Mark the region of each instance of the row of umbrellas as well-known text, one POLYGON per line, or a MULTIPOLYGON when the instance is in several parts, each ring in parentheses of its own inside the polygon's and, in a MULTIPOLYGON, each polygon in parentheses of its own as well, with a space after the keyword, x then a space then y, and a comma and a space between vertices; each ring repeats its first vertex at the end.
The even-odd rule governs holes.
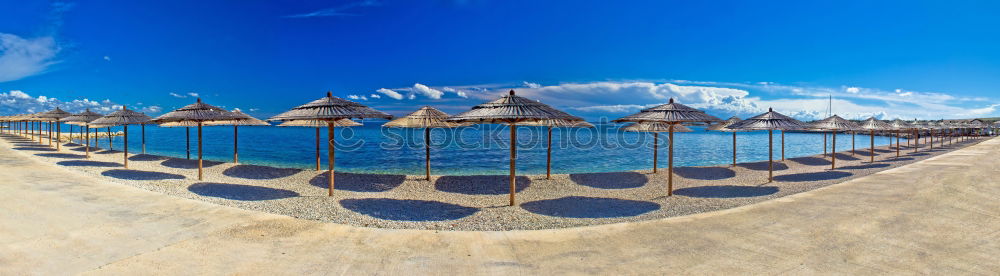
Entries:
MULTIPOLYGON (((708 130, 733 132, 733 165, 736 163, 736 132, 766 130, 769 134, 769 182, 773 180, 773 135, 775 130, 782 131, 782 159, 784 159, 783 131, 806 130, 830 132, 833 136, 835 149, 837 132, 869 131, 872 137, 872 162, 874 162, 874 132, 894 131, 897 135, 897 157, 899 149, 899 134, 903 131, 912 131, 914 136, 920 135, 920 130, 931 130, 931 138, 935 129, 976 128, 988 127, 980 122, 960 125, 930 124, 913 124, 898 120, 884 122, 873 118, 857 123, 835 115, 812 123, 805 123, 772 110, 745 120, 734 117, 724 121, 697 109, 678 103, 671 98, 667 104, 651 107, 613 121, 628 124, 622 129, 637 132, 650 132, 654 133, 653 173, 657 172, 659 132, 668 132, 668 158, 667 195, 673 194, 673 137, 675 132, 692 132, 686 125, 712 124, 708 130)), ((517 144, 517 125, 548 127, 547 178, 551 177, 552 127, 594 127, 582 119, 537 101, 516 95, 513 89, 506 94, 496 100, 474 106, 468 111, 452 116, 431 107, 423 107, 414 112, 386 123, 384 127, 409 128, 423 128, 425 144, 425 178, 430 181, 430 128, 451 128, 475 124, 504 124, 510 126, 509 205, 515 205, 517 144)), ((122 125, 124 133, 124 166, 128 168, 128 125, 140 125, 143 129, 143 152, 145 147, 144 124, 158 124, 165 127, 196 127, 198 138, 198 179, 203 180, 202 153, 202 126, 232 125, 234 132, 234 162, 238 163, 238 126, 271 125, 239 111, 230 111, 203 103, 200 98, 195 103, 153 118, 125 107, 105 116, 88 111, 78 114, 71 114, 57 108, 51 111, 29 115, 0 117, 0 121, 36 122, 62 122, 87 127, 87 156, 89 157, 89 129, 122 125)), ((328 91, 327 96, 296 107, 267 120, 281 122, 278 126, 312 127, 316 129, 316 169, 320 171, 320 129, 326 127, 328 134, 328 195, 333 196, 335 185, 335 128, 361 125, 351 119, 392 119, 391 115, 355 102, 335 97, 328 91)), ((836 154, 831 154, 832 169, 836 169, 836 154)), ((56 123, 56 132, 61 131, 56 123)))

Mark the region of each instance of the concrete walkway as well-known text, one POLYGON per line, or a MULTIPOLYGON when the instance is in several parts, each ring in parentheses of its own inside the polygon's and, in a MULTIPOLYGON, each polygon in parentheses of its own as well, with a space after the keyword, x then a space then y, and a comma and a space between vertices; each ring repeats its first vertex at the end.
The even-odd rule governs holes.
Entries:
POLYGON ((994 139, 921 162, 817 190, 744 207, 717 212, 645 222, 553 230, 496 232, 446 232, 358 228, 260 213, 167 196, 109 182, 37 161, 11 149, 8 143, 0 147, 0 275, 41 274, 355 274, 676 274, 797 274, 806 273, 869 274, 1000 274, 1000 182, 996 175, 1000 170, 1000 139, 994 139))

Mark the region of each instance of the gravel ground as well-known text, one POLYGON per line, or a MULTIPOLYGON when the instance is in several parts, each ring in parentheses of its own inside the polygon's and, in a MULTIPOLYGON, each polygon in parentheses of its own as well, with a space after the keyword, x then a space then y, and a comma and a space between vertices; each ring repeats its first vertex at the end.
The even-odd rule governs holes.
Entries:
MULTIPOLYGON (((829 156, 820 155, 790 159, 775 163, 775 182, 767 183, 767 161, 729 166, 675 168, 674 196, 667 196, 667 169, 662 169, 656 174, 646 171, 553 175, 550 181, 543 175, 518 176, 517 206, 508 206, 507 176, 433 176, 429 183, 420 175, 397 175, 337 173, 335 195, 327 197, 326 172, 205 161, 204 181, 197 181, 197 161, 140 154, 129 154, 129 169, 122 168, 122 152, 93 148, 90 159, 85 159, 82 145, 67 144, 59 151, 15 135, 3 135, 0 143, 27 157, 35 158, 88 174, 103 176, 110 181, 174 196, 201 200, 222 205, 307 219, 366 227, 444 230, 490 230, 545 229, 648 220, 733 208, 818 188, 929 158, 980 141, 976 139, 932 149, 921 147, 916 154, 904 144, 902 156, 896 159, 896 152, 885 147, 876 150, 876 163, 868 163, 868 151, 838 153, 837 170, 830 170, 829 156)), ((718 154, 732 154, 722 149, 718 154)))

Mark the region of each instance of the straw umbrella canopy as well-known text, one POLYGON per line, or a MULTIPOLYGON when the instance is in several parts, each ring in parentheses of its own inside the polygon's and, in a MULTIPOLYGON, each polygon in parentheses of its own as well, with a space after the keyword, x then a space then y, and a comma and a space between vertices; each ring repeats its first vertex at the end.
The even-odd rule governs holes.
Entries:
POLYGON ((517 125, 544 120, 559 119, 573 121, 582 121, 583 119, 558 110, 540 102, 515 95, 515 90, 510 90, 508 94, 496 100, 484 103, 473 107, 467 111, 448 119, 448 121, 457 122, 497 124, 508 124, 510 128, 510 147, 509 184, 510 188, 509 199, 510 206, 515 205, 516 173, 516 135, 517 125))
POLYGON ((403 117, 398 118, 383 124, 383 127, 408 128, 424 128, 425 156, 425 179, 430 182, 430 128, 451 128, 463 126, 463 124, 459 123, 446 121, 450 116, 444 112, 428 106, 425 106, 403 117))
POLYGON ((86 158, 90 158, 89 152, 90 146, 90 135, 89 137, 90 129, 90 123, 104 116, 104 115, 90 111, 89 108, 83 112, 66 117, 60 120, 69 124, 74 124, 84 126, 86 133, 85 139, 87 143, 85 149, 86 154, 86 158))
MULTIPOLYGON (((708 123, 721 122, 722 120, 713 116, 709 115, 702 111, 675 102, 673 98, 669 98, 669 103, 642 110, 638 113, 614 120, 613 122, 659 122, 669 124, 671 130, 680 124, 699 123, 708 123)), ((673 172, 673 131, 668 130, 668 138, 670 145, 668 153, 668 196, 672 196, 673 172)), ((654 166, 654 174, 657 170, 654 166)))
POLYGON ((901 132, 907 130, 913 129, 914 126, 900 119, 896 119, 889 122, 890 127, 896 132, 896 151, 897 157, 900 157, 900 140, 901 132))
POLYGON ((773 183, 773 130, 779 130, 783 131, 790 130, 800 130, 806 128, 805 124, 791 117, 775 112, 770 107, 768 112, 755 116, 728 127, 732 129, 751 130, 767 130, 769 133, 769 176, 768 181, 773 183))
MULTIPOLYGON (((653 157, 653 167, 655 172, 658 165, 658 146, 659 142, 658 135, 661 132, 692 132, 694 131, 680 124, 671 124, 659 122, 638 122, 626 125, 621 128, 623 131, 636 132, 650 132, 654 134, 653 157)), ((669 143, 670 148, 669 151, 672 151, 673 143, 669 143)))
POLYGON ((123 146, 123 164, 124 168, 128 169, 128 125, 133 124, 144 124, 149 122, 153 119, 142 113, 131 110, 129 110, 123 105, 122 110, 114 112, 91 122, 91 124, 100 127, 123 126, 123 146))
POLYGON ((244 113, 238 109, 231 111, 233 115, 237 116, 238 118, 229 120, 219 121, 214 121, 206 122, 205 125, 217 126, 226 125, 232 125, 234 130, 233 157, 233 163, 238 164, 238 126, 270 126, 271 124, 253 117, 244 113))
POLYGON ((48 136, 50 146, 52 143, 52 132, 51 130, 53 122, 56 122, 55 126, 57 131, 56 136, 57 139, 55 143, 56 145, 56 149, 59 150, 60 148, 60 143, 58 142, 58 138, 61 134, 60 128, 60 124, 56 123, 61 119, 73 115, 73 114, 62 110, 57 107, 50 111, 39 114, 36 117, 44 120, 49 122, 49 127, 48 136))
POLYGON ((875 151, 874 142, 875 131, 884 131, 893 130, 892 126, 889 124, 879 120, 873 117, 871 117, 863 121, 862 121, 860 125, 863 130, 868 130, 870 133, 871 148, 870 149, 871 158, 870 162, 874 162, 875 151))
POLYGON ((862 130, 860 126, 857 124, 848 120, 844 119, 837 115, 834 115, 825 119, 813 122, 808 127, 811 129, 829 131, 832 133, 831 167, 831 170, 836 169, 836 134, 840 131, 855 131, 862 130))
POLYGON ((562 127, 567 128, 571 127, 586 128, 593 128, 594 125, 585 121, 576 121, 560 119, 551 119, 549 120, 542 120, 535 122, 529 122, 523 123, 524 125, 543 126, 547 128, 547 150, 546 179, 551 179, 552 151, 552 131, 554 127, 562 127))
POLYGON ((202 128, 205 122, 232 120, 242 118, 237 115, 224 109, 203 103, 199 97, 195 103, 180 108, 157 117, 155 121, 160 123, 173 122, 192 122, 197 123, 198 133, 198 180, 203 180, 202 132, 202 128))
POLYGON ((329 186, 328 195, 332 197, 335 186, 335 140, 334 129, 336 126, 335 121, 343 119, 362 118, 371 118, 392 119, 391 115, 371 108, 361 104, 332 96, 332 93, 328 91, 325 97, 313 101, 296 107, 269 119, 271 121, 281 121, 314 120, 326 122, 328 131, 329 186))
MULTIPOLYGON (((321 128, 327 127, 327 121, 309 120, 296 120, 294 121, 287 121, 277 125, 280 127, 310 127, 315 128, 316 145, 315 158, 316 159, 315 166, 315 170, 317 171, 321 170, 321 160, 320 151, 321 153, 320 132, 321 128)), ((342 119, 334 121, 333 120, 335 127, 347 127, 362 126, 362 124, 349 119, 342 119)))
POLYGON ((725 121, 709 126, 706 130, 712 131, 731 132, 732 134, 732 151, 733 157, 732 166, 735 167, 737 163, 737 144, 736 133, 742 130, 730 129, 729 127, 733 125, 742 121, 739 117, 733 116, 725 121))

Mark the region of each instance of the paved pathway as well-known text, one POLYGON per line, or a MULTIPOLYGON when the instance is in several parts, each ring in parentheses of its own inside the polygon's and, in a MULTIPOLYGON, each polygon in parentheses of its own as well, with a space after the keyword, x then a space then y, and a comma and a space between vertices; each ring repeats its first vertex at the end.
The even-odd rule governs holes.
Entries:
POLYGON ((372 229, 316 222, 219 206, 198 201, 172 197, 109 182, 31 159, 0 141, 0 275, 31 274, 195 274, 582 274, 657 274, 668 273, 701 274, 796 274, 817 272, 851 274, 1000 274, 1000 158, 1000 139, 995 139, 921 162, 817 190, 744 207, 710 213, 652 221, 555 230, 495 232, 437 232, 433 231, 372 229))

